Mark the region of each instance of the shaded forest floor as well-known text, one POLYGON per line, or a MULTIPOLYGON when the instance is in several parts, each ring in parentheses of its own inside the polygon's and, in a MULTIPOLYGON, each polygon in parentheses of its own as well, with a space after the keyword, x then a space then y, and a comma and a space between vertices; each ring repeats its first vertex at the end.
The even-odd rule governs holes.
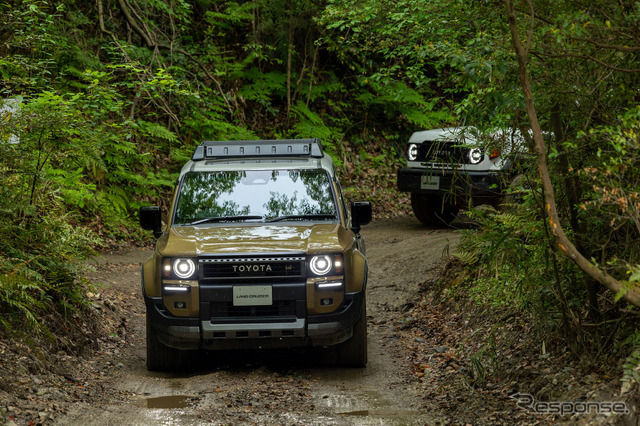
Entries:
POLYGON ((423 387, 425 400, 436 404, 437 408, 457 413, 456 417, 461 423, 478 424, 614 424, 639 425, 638 406, 640 393, 638 387, 620 396, 620 359, 610 358, 604 363, 596 365, 586 353, 582 360, 571 354, 564 341, 557 339, 541 343, 532 317, 505 310, 501 311, 475 305, 463 296, 455 300, 444 296, 446 289, 458 284, 460 263, 451 260, 441 264, 421 286, 421 298, 406 311, 403 340, 411 355, 414 368, 413 376, 423 387), (594 414, 598 408, 603 414, 612 409, 612 403, 616 403, 617 412, 628 411, 628 415, 594 414), (592 414, 581 414, 586 402, 604 402, 598 407, 587 408, 592 414), (534 410, 545 413, 575 410, 573 415, 534 414, 534 410))

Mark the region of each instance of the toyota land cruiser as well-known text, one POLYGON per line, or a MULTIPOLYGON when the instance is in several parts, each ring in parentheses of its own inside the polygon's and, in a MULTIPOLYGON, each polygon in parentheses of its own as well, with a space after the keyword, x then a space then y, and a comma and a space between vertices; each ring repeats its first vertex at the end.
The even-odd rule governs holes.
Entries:
POLYGON ((463 206, 483 204, 499 204, 503 199, 505 190, 516 175, 513 159, 524 154, 525 146, 523 139, 518 131, 505 132, 499 131, 481 138, 476 129, 466 127, 427 130, 413 133, 406 145, 407 167, 399 169, 397 175, 397 186, 400 191, 411 192, 411 206, 416 217, 426 225, 449 225, 463 206))
POLYGON ((333 163, 317 139, 291 140, 235 141, 207 141, 198 146, 191 159, 182 168, 165 224, 158 206, 145 206, 140 209, 141 228, 153 231, 157 239, 154 253, 143 266, 142 287, 147 314, 147 367, 151 370, 175 369, 185 350, 216 350, 295 347, 299 346, 328 347, 335 351, 337 363, 344 366, 364 367, 367 361, 366 305, 367 267, 364 241, 359 228, 371 220, 371 203, 355 202, 347 209, 333 163))

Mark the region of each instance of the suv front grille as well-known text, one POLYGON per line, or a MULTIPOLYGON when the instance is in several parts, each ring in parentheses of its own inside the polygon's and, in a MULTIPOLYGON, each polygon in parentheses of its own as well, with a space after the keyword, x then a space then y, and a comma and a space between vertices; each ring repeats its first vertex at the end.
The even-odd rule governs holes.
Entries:
POLYGON ((201 320, 213 325, 240 324, 293 323, 306 316, 306 254, 300 253, 283 255, 270 253, 261 255, 235 255, 203 256, 199 257, 200 273, 199 294, 201 320), (253 286, 271 286, 271 297, 268 303, 263 305, 234 305, 234 289, 237 285, 249 288, 253 286))
POLYGON ((202 279, 207 280, 218 280, 264 278, 270 279, 293 278, 300 278, 304 276, 305 272, 305 262, 306 258, 303 256, 262 256, 258 257, 235 257, 213 258, 203 258, 199 259, 202 268, 202 279))
POLYGON ((426 141, 419 145, 418 146, 418 153, 415 161, 443 164, 464 164, 468 163, 467 148, 460 146, 461 142, 457 141, 426 141))

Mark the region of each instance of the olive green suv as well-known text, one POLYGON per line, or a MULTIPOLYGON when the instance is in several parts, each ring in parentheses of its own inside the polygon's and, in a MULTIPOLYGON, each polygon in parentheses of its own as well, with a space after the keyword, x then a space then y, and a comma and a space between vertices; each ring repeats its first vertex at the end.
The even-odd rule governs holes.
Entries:
POLYGON ((207 141, 202 143, 182 169, 165 222, 157 205, 140 208, 141 228, 153 231, 157 239, 154 253, 143 266, 142 287, 147 313, 147 367, 151 370, 173 369, 178 366, 185 350, 218 350, 297 347, 301 346, 328 347, 340 366, 365 367, 367 359, 366 303, 367 265, 364 240, 359 227, 371 221, 371 203, 355 202, 347 208, 333 163, 317 139, 252 141, 207 141))

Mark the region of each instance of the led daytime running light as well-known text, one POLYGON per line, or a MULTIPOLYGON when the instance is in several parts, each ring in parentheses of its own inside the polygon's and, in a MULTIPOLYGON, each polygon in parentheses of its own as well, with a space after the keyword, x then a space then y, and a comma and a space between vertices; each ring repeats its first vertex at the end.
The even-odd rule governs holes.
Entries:
POLYGON ((336 289, 340 287, 343 285, 342 281, 327 281, 323 282, 320 282, 316 283, 318 289, 336 289))
POLYGON ((165 285, 163 288, 165 292, 186 293, 189 291, 190 287, 185 285, 165 285))

